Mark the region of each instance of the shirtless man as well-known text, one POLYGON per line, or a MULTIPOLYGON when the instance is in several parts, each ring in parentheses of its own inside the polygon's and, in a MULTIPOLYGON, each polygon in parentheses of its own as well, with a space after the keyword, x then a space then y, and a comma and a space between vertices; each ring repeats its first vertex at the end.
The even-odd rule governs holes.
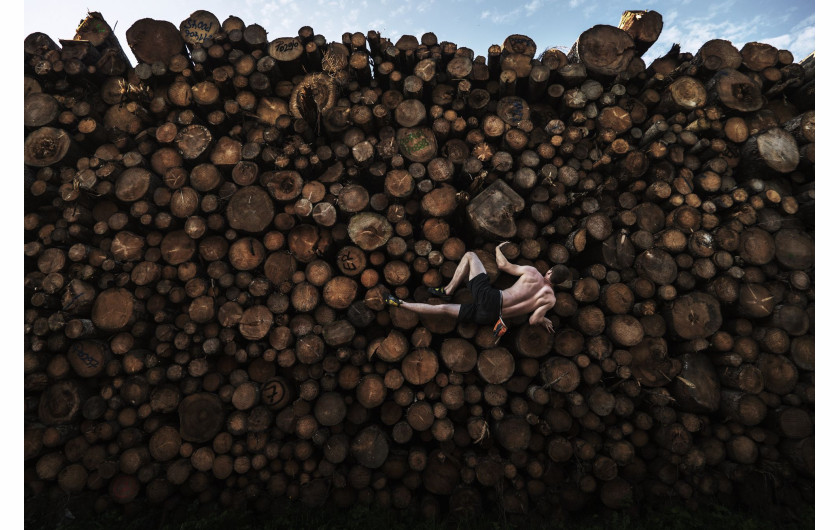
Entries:
POLYGON ((502 318, 513 317, 532 313, 528 322, 533 325, 541 325, 552 334, 554 331, 552 323, 545 315, 555 305, 556 299, 552 286, 564 282, 569 276, 568 268, 562 265, 555 266, 543 275, 535 267, 510 264, 500 250, 507 242, 503 242, 495 248, 496 262, 500 270, 519 277, 514 285, 502 291, 491 287, 484 267, 477 255, 473 252, 467 252, 461 260, 449 284, 442 288, 429 288, 429 293, 447 300, 461 283, 468 278, 467 284, 473 296, 473 302, 469 304, 444 304, 436 305, 406 302, 389 295, 385 302, 389 305, 401 307, 420 314, 437 315, 447 315, 462 321, 471 321, 480 324, 493 324, 496 341, 508 330, 502 318))

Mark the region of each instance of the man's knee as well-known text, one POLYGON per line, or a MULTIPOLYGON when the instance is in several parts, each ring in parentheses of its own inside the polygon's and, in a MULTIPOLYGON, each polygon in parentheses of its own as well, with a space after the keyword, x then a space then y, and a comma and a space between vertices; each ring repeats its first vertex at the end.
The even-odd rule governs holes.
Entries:
POLYGON ((486 271, 483 264, 476 253, 472 252, 468 252, 468 257, 470 273, 469 275, 470 279, 479 274, 487 272, 486 271))

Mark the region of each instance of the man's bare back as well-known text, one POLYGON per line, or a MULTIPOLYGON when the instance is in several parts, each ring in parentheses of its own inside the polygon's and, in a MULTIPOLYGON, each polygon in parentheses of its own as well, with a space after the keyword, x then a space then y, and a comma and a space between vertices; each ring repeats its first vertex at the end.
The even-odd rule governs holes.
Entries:
POLYGON ((509 288, 502 291, 502 318, 519 316, 532 313, 528 323, 535 325, 541 325, 553 334, 554 329, 551 320, 546 317, 547 312, 555 306, 556 299, 550 278, 551 270, 544 275, 535 268, 531 266, 512 265, 502 253, 501 248, 509 242, 504 242, 496 247, 496 260, 500 270, 519 277, 516 283, 509 288))
POLYGON ((535 267, 526 267, 527 271, 518 279, 514 285, 502 291, 503 300, 502 311, 502 317, 514 317, 524 315, 532 312, 544 305, 555 306, 556 297, 550 283, 545 278, 535 267))
POLYGON ((543 275, 535 267, 511 264, 500 250, 508 242, 503 242, 495 248, 496 263, 500 271, 519 277, 514 285, 504 290, 493 289, 490 285, 483 265, 475 252, 467 252, 460 261, 450 282, 444 287, 428 288, 432 295, 448 299, 463 282, 468 280, 475 302, 468 304, 431 304, 402 301, 389 294, 386 300, 387 305, 402 307, 417 313, 431 315, 445 315, 464 321, 472 321, 482 324, 494 324, 494 332, 498 339, 508 329, 502 318, 519 316, 531 313, 528 322, 533 325, 540 325, 550 332, 554 332, 552 321, 546 317, 547 312, 554 307, 556 300, 552 286, 565 281, 569 271, 562 265, 557 265, 543 275))

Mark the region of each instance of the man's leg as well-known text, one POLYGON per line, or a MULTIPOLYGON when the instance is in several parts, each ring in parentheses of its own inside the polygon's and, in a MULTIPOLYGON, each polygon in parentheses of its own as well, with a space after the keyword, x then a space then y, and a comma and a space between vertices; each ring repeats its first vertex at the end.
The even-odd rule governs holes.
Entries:
POLYGON ((399 306, 419 314, 432 315, 448 316, 453 318, 457 318, 460 310, 461 304, 444 304, 434 305, 421 303, 403 302, 399 306))
POLYGON ((459 263, 451 280, 444 290, 447 295, 451 295, 465 279, 472 279, 479 274, 487 272, 477 255, 473 252, 466 252, 459 263))

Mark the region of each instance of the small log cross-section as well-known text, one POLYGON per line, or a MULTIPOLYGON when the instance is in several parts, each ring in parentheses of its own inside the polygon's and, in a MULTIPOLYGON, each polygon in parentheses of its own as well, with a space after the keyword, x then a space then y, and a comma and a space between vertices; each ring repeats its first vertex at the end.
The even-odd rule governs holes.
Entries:
POLYGON ((180 435, 184 440, 198 443, 210 441, 222 428, 224 419, 224 410, 218 397, 209 393, 192 394, 183 399, 178 407, 178 412, 180 424, 180 435))

